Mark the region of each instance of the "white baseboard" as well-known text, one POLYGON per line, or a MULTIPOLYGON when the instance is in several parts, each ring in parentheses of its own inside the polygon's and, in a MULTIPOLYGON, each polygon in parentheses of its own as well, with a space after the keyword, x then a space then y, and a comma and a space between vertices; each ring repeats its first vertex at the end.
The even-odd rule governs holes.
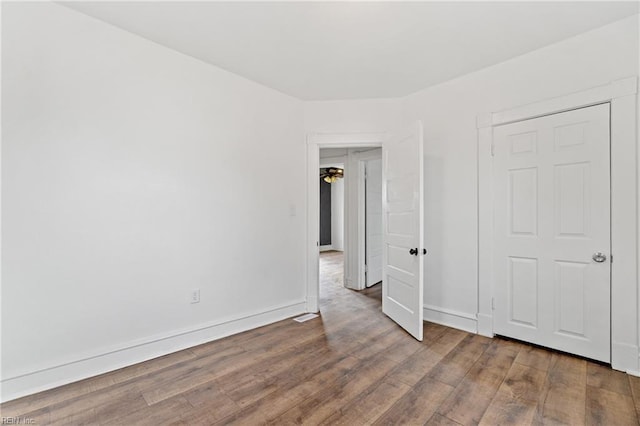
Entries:
POLYGON ((423 312, 424 320, 476 334, 478 331, 478 322, 474 315, 472 315, 456 311, 429 305, 423 305, 423 312))
POLYGON ((634 345, 617 342, 612 342, 612 354, 611 365, 613 369, 626 372, 632 375, 640 370, 639 350, 638 346, 634 345))
POLYGON ((237 318, 218 321, 194 327, 190 329, 169 333, 163 336, 155 336, 147 341, 137 341, 120 348, 89 356, 62 364, 31 372, 3 380, 1 384, 0 402, 4 402, 74 382, 175 352, 181 350, 292 317, 306 312, 306 302, 302 301, 237 318))
POLYGON ((321 252, 330 251, 334 250, 332 245, 325 245, 323 246, 319 246, 319 251, 321 252))
POLYGON ((477 322, 478 334, 487 337, 494 337, 492 315, 482 314, 478 313, 477 316, 477 322))

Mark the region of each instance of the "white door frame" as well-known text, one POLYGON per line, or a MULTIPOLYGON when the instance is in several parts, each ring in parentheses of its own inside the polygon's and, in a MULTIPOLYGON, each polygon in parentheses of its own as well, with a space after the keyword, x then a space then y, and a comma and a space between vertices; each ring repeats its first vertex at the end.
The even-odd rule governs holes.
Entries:
MULTIPOLYGON (((320 148, 347 148, 370 147, 381 147, 387 133, 356 133, 324 134, 312 133, 307 135, 307 260, 306 265, 307 287, 306 307, 308 312, 319 312, 319 257, 318 246, 319 224, 319 187, 318 183, 319 155, 320 148)), ((345 233, 344 244, 344 249, 347 256, 354 252, 351 243, 351 239, 345 233)), ((347 223, 349 212, 349 202, 345 202, 345 224, 347 223)), ((349 198, 349 188, 345 184, 345 199, 349 198)), ((345 167, 345 175, 350 172, 345 167)), ((349 259, 344 259, 346 265, 349 259)))
POLYGON ((639 344, 640 340, 638 274, 638 230, 640 226, 638 215, 638 189, 640 185, 637 173, 640 156, 636 127, 638 119, 637 102, 638 77, 634 76, 575 93, 497 112, 482 114, 477 116, 478 138, 478 211, 479 217, 478 234, 478 333, 487 336, 493 337, 492 301, 493 297, 492 279, 493 267, 493 223, 492 160, 493 126, 510 123, 608 102, 611 104, 611 252, 613 261, 611 265, 611 364, 614 369, 640 376, 639 344))
POLYGON ((357 211, 358 221, 358 243, 359 276, 353 288, 358 290, 362 290, 366 288, 366 272, 365 268, 366 262, 366 216, 365 193, 365 172, 366 162, 370 160, 382 158, 380 151, 367 151, 355 155, 354 162, 357 163, 358 176, 357 183, 357 203, 358 207, 357 211))

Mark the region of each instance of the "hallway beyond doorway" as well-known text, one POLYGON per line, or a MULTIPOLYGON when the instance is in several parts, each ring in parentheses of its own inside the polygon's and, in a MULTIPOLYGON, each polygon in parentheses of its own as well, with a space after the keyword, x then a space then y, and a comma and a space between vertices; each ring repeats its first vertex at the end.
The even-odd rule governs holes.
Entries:
POLYGON ((320 307, 321 311, 331 304, 333 299, 341 299, 355 296, 364 300, 370 308, 374 306, 381 312, 381 304, 382 284, 380 283, 360 291, 351 290, 344 287, 344 253, 340 251, 327 251, 320 253, 319 275, 320 281, 320 307))

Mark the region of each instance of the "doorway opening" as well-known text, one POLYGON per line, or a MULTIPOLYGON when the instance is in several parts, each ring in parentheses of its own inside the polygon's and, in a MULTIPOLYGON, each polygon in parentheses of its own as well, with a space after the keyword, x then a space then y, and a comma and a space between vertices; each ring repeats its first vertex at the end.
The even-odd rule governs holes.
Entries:
MULTIPOLYGON (((308 154, 307 253, 307 308, 309 312, 319 312, 319 191, 318 182, 319 154, 321 148, 382 148, 382 201, 383 247, 382 312, 421 342, 423 337, 424 256, 428 253, 424 246, 424 181, 423 126, 419 120, 388 136, 384 134, 335 134, 331 135, 309 134, 307 149, 308 154)), ((360 228, 351 224, 364 224, 358 217, 357 202, 347 194, 346 212, 345 269, 344 283, 351 289, 356 285, 365 287, 360 259, 365 256, 365 248, 353 250, 358 244, 351 234, 360 228)), ((354 178, 346 183, 345 193, 352 193, 351 186, 359 183, 354 178)), ((356 168, 361 170, 362 164, 356 168)))
POLYGON ((364 271, 364 261, 361 268, 359 258, 364 255, 364 244, 359 244, 357 239, 358 231, 357 200, 351 194, 357 193, 358 180, 351 177, 357 176, 358 164, 350 162, 350 151, 381 148, 385 136, 382 132, 375 134, 319 134, 309 135, 308 146, 308 215, 307 288, 307 312, 318 312, 320 307, 320 214, 319 173, 321 165, 328 166, 327 162, 344 165, 344 203, 342 256, 337 253, 332 266, 342 257, 342 287, 353 288, 361 283, 360 276, 364 271), (321 149, 323 154, 321 159, 321 149))
POLYGON ((319 205, 318 218, 319 284, 320 308, 326 307, 330 300, 346 295, 345 291, 355 290, 371 299, 381 309, 382 253, 382 151, 378 146, 352 148, 320 148, 318 152, 319 162, 319 205))

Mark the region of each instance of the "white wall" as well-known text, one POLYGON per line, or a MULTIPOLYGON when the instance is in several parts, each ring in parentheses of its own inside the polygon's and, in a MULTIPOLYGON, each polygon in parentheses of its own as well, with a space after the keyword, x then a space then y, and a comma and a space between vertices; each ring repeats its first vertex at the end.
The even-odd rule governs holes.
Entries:
POLYGON ((304 129, 306 133, 369 133, 386 132, 395 128, 401 123, 401 102, 397 99, 373 99, 367 100, 327 101, 304 102, 304 129))
POLYGON ((4 3, 2 7, 2 121, 3 125, 2 180, 2 396, 4 400, 152 357, 217 337, 296 314, 305 310, 305 152, 302 102, 53 3, 4 3), (201 290, 201 303, 189 304, 190 290, 201 290), (278 169, 287 170, 286 179, 268 179, 278 169))
POLYGON ((336 158, 334 157, 346 158, 347 153, 347 149, 345 148, 329 148, 325 149, 320 149, 319 152, 319 158, 322 159, 330 159, 327 161, 329 161, 336 158))

